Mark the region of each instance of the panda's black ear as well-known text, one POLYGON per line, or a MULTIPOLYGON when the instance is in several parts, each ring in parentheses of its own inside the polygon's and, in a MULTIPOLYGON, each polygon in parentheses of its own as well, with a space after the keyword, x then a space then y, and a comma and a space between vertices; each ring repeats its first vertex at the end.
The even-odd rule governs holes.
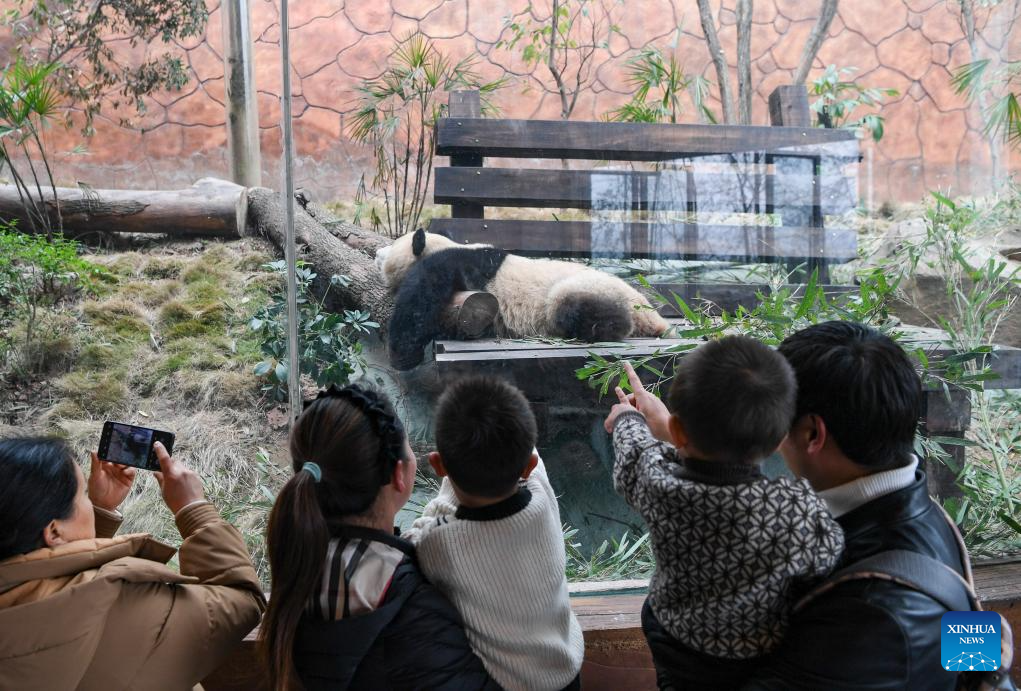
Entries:
POLYGON ((414 256, 419 256, 424 252, 426 241, 425 232, 423 228, 419 228, 414 232, 412 243, 412 251, 414 256))

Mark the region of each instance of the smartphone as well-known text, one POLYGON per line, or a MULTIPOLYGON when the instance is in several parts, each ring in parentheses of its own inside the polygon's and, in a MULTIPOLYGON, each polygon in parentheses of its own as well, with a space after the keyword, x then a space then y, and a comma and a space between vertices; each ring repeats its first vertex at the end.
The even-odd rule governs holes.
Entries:
POLYGON ((162 442, 168 453, 172 453, 175 436, 169 432, 112 421, 106 421, 101 435, 98 454, 102 460, 148 470, 159 471, 160 467, 154 451, 154 442, 162 442))

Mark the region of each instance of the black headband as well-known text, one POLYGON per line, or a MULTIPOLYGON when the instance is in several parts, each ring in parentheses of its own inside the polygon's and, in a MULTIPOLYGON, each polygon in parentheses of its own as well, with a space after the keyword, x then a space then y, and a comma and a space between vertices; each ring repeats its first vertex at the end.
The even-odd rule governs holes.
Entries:
POLYGON ((381 485, 389 484, 393 470, 403 457, 405 434, 401 422, 388 408, 386 400, 382 395, 370 389, 364 389, 354 384, 341 388, 333 384, 326 389, 319 391, 315 399, 305 402, 305 409, 320 399, 333 398, 340 398, 348 401, 360 410, 372 426, 380 441, 379 459, 381 463, 381 485))

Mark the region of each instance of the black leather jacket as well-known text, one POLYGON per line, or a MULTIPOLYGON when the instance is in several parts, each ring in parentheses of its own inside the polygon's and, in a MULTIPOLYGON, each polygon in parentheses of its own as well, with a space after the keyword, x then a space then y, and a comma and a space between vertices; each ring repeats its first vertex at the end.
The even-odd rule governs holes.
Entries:
POLYGON ((417 565, 412 545, 402 539, 380 533, 374 538, 401 549, 407 556, 397 567, 383 603, 371 613, 335 621, 316 621, 305 617, 299 625, 294 648, 294 660, 303 684, 308 691, 384 691, 391 690, 498 691, 499 687, 489 676, 469 645, 460 616, 451 603, 424 578, 417 565))
MULTIPOLYGON (((940 663, 940 619, 946 609, 927 595, 886 580, 871 579, 850 581, 815 599, 792 619, 783 643, 746 685, 744 689, 871 690, 952 691, 957 675, 943 670, 940 663)), ((940 560, 964 574, 956 538, 942 513, 928 496, 925 474, 918 470, 914 482, 906 488, 879 498, 837 519, 845 531, 846 551, 841 567, 885 550, 898 549, 915 551, 940 560)))

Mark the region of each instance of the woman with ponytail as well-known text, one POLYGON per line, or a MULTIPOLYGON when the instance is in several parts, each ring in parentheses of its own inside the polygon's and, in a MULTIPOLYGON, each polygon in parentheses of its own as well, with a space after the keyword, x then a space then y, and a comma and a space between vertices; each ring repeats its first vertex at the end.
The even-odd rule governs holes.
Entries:
POLYGON ((401 425, 386 399, 373 391, 351 386, 341 389, 332 387, 308 404, 291 431, 290 446, 294 475, 281 490, 268 520, 267 547, 272 576, 270 603, 260 631, 260 648, 273 691, 335 689, 496 689, 472 651, 455 608, 420 574, 411 544, 395 535, 394 518, 411 496, 417 464, 401 425))

